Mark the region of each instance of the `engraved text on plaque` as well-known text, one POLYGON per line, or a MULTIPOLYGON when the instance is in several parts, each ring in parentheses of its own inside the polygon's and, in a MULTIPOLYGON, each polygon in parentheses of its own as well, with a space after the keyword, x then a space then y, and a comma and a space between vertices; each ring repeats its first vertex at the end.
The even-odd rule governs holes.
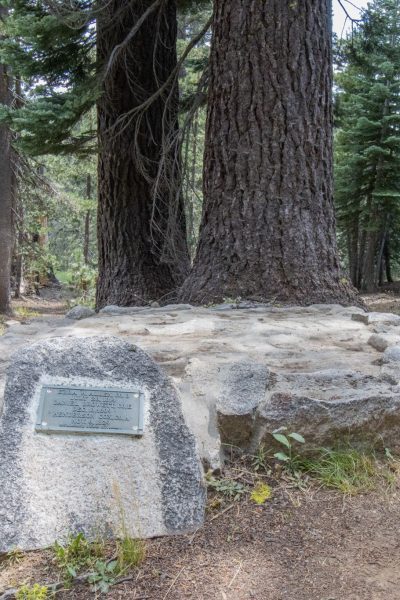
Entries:
POLYGON ((70 387, 58 385, 43 385, 41 392, 40 403, 35 427, 36 431, 44 433, 68 433, 119 434, 135 436, 143 434, 143 393, 134 389, 70 387))

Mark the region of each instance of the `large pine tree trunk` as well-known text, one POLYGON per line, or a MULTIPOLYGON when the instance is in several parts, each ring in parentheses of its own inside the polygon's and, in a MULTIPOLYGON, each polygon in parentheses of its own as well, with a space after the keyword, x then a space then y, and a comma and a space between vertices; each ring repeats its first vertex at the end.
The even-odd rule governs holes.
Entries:
MULTIPOLYGON (((11 151, 11 137, 10 130, 5 125, 0 125, 0 313, 9 313, 11 309, 10 306, 10 291, 11 259, 13 243, 12 218, 12 188, 11 151)), ((9 81, 7 73, 7 69, 4 65, 0 64, 0 104, 8 105, 10 100, 9 85, 9 81)), ((5 15, 5 9, 0 7, 0 19, 5 15)))
POLYGON ((211 75, 204 173, 205 203, 198 250, 193 269, 182 290, 181 298, 196 303, 220 301, 227 296, 300 303, 327 302, 354 303, 356 292, 341 279, 335 236, 335 221, 332 194, 332 113, 331 90, 332 81, 330 16, 331 4, 329 0, 266 0, 262 2, 258 0, 215 0, 213 38, 211 54, 211 75))
POLYGON ((103 84, 103 93, 98 103, 98 126, 100 153, 98 170, 99 184, 98 236, 99 240, 99 276, 97 292, 97 308, 107 304, 141 305, 170 293, 182 283, 189 266, 183 205, 180 195, 176 193, 176 182, 178 175, 176 145, 172 143, 162 157, 164 142, 178 131, 178 91, 176 82, 167 86, 161 96, 149 106, 143 118, 133 115, 122 126, 114 127, 120 117, 152 96, 168 79, 176 64, 176 13, 175 0, 164 0, 147 17, 137 33, 126 43, 126 38, 140 18, 152 5, 155 0, 139 0, 129 3, 118 0, 112 0, 104 3, 98 19, 98 54, 100 63, 107 65, 114 49, 120 44, 124 44, 123 48, 113 55, 112 66, 103 84), (157 179, 157 194, 154 193, 154 183, 157 179))

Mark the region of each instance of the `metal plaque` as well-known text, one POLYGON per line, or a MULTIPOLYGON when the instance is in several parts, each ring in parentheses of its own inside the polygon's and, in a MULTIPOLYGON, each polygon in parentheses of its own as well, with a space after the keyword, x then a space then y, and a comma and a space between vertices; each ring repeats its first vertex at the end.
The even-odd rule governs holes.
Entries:
POLYGON ((41 392, 40 401, 35 430, 42 433, 73 433, 96 434, 119 434, 135 436, 143 434, 143 393, 133 389, 70 387, 62 385, 43 385, 41 392))

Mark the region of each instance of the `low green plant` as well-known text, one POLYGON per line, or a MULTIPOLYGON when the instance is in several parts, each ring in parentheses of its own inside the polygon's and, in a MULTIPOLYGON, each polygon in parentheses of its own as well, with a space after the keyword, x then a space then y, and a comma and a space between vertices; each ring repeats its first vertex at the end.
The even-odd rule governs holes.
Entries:
POLYGON ((126 570, 137 566, 142 563, 146 555, 146 548, 145 543, 141 540, 129 537, 126 534, 122 539, 118 540, 116 545, 118 568, 121 573, 126 570))
POLYGON ((248 491, 248 488, 244 485, 240 483, 233 480, 227 479, 217 479, 210 472, 206 475, 206 479, 208 487, 228 498, 235 501, 248 491))
POLYGON ((38 584, 34 584, 32 587, 25 585, 20 588, 15 594, 16 600, 47 600, 50 596, 48 588, 46 586, 42 586, 38 584))
POLYGON ((396 460, 391 452, 389 448, 386 447, 384 450, 385 454, 385 457, 390 461, 394 462, 396 460))
POLYGON ((95 592, 99 591, 102 593, 107 593, 109 589, 115 582, 117 577, 120 573, 117 559, 108 562, 99 560, 95 562, 93 573, 89 574, 88 581, 95 592))
POLYGON ((294 442, 304 444, 305 440, 303 436, 299 433, 293 432, 287 434, 282 433, 288 429, 286 427, 282 427, 278 429, 273 431, 272 435, 276 442, 277 442, 282 446, 282 450, 274 454, 274 456, 277 460, 285 463, 290 468, 295 468, 297 460, 297 455, 294 451, 294 442))
POLYGON ((19 563, 23 560, 24 556, 24 552, 18 548, 14 548, 8 552, 7 555, 7 560, 9 564, 17 564, 19 563))
POLYGON ((301 459, 298 463, 298 468, 320 482, 327 487, 337 489, 346 494, 353 494, 375 488, 379 474, 376 462, 373 456, 367 455, 360 452, 353 448, 346 448, 337 450, 327 449, 322 449, 316 457, 301 459))
POLYGON ((80 570, 85 567, 89 567, 94 563, 96 559, 101 558, 104 554, 104 545, 100 542, 90 543, 85 537, 83 533, 79 533, 76 535, 70 535, 65 545, 55 542, 53 549, 55 556, 55 561, 57 565, 63 572, 67 581, 75 577, 80 570))

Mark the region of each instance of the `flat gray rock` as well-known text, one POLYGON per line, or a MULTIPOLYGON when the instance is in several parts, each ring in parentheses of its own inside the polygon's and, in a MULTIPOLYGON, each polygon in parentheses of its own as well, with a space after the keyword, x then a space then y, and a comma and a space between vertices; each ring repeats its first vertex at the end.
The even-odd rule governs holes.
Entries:
POLYGON ((368 344, 380 352, 384 352, 388 348, 395 345, 400 344, 400 335, 395 335, 391 333, 383 333, 381 334, 373 333, 368 340, 368 344))
POLYGON ((108 305, 100 310, 98 314, 109 315, 134 315, 139 312, 148 309, 148 307, 138 306, 127 307, 123 306, 112 305, 108 305))
POLYGON ((284 426, 288 431, 303 434, 307 444, 298 447, 295 451, 306 452, 325 446, 332 446, 349 443, 360 447, 387 446, 394 450, 400 448, 400 395, 396 380, 388 373, 378 378, 364 375, 356 372, 337 369, 329 369, 310 373, 290 373, 283 375, 270 374, 267 392, 258 406, 254 404, 246 414, 236 409, 236 419, 231 415, 233 406, 229 400, 221 401, 218 407, 219 422, 224 425, 220 429, 223 444, 234 444, 253 452, 262 444, 269 448, 275 444, 271 432, 284 426), (241 422, 247 436, 241 438, 236 435, 241 422))
POLYGON ((352 320, 361 322, 367 325, 373 325, 377 326, 381 325, 400 326, 400 316, 392 313, 368 312, 370 313, 353 313, 351 316, 352 320))
POLYGON ((91 317, 95 315, 96 314, 94 310, 88 307, 80 305, 77 305, 67 312, 65 316, 66 318, 74 320, 79 320, 91 317))
POLYGON ((193 436, 185 424, 177 392, 167 377, 148 355, 137 347, 118 338, 104 337, 55 338, 25 347, 16 353, 8 370, 3 414, 0 423, 0 553, 16 547, 26 550, 47 547, 57 539, 64 540, 68 534, 82 531, 91 539, 101 536, 117 537, 124 527, 130 536, 149 537, 193 531, 202 524, 206 500, 201 466, 193 436), (140 388, 144 395, 144 435, 140 437, 120 435, 55 433, 47 434, 34 432, 41 388, 43 384, 127 389, 140 388))
POLYGON ((375 334, 372 334, 368 340, 368 344, 375 349, 380 352, 384 352, 386 349, 390 344, 390 342, 387 336, 374 333, 375 334))

